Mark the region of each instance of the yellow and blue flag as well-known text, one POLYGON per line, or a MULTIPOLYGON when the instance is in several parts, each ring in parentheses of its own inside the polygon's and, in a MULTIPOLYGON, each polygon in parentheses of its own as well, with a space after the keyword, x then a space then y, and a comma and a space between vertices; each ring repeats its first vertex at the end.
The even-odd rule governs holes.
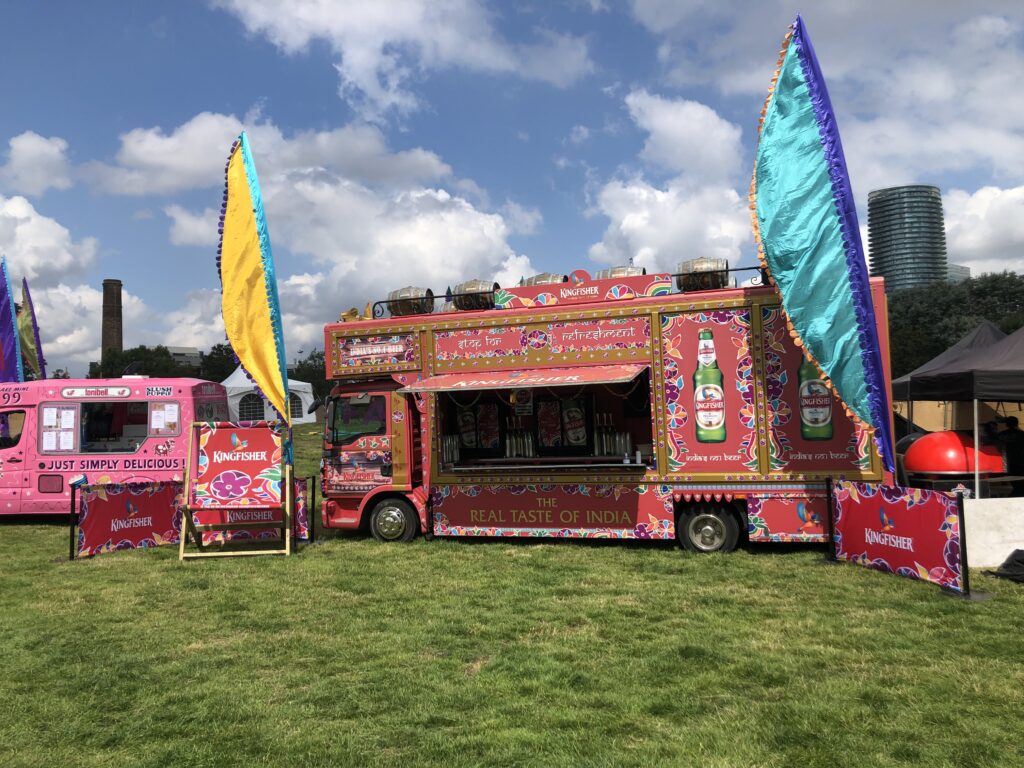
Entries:
POLYGON ((227 338, 243 369, 272 407, 283 422, 290 425, 288 379, 281 313, 274 263, 257 173, 246 133, 242 132, 232 147, 226 167, 226 188, 222 204, 218 256, 218 269, 222 286, 222 312, 227 338))
POLYGON ((894 464, 887 389, 867 271, 852 191, 836 120, 821 69, 802 20, 799 15, 784 39, 777 70, 762 113, 751 191, 752 220, 760 257, 779 293, 793 332, 826 381, 857 422, 873 432, 885 468, 892 471, 894 464))

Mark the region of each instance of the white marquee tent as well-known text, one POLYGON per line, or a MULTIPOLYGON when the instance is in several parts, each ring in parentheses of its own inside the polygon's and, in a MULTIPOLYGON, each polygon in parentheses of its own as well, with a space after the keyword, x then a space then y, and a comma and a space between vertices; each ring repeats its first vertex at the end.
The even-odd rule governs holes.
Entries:
MULTIPOLYGON (((226 390, 230 417, 232 421, 245 420, 276 420, 276 415, 271 407, 258 392, 240 366, 222 383, 226 390)), ((290 413, 293 424, 302 424, 315 422, 316 415, 307 413, 308 407, 315 401, 311 383, 289 379, 290 413)))

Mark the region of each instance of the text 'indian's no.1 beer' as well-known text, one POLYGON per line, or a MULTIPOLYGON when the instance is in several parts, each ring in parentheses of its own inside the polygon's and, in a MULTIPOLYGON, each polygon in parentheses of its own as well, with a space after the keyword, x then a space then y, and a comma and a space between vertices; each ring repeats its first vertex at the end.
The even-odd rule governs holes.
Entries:
POLYGON ((707 443, 723 442, 726 438, 723 375, 717 364, 712 331, 707 328, 699 329, 697 356, 698 364, 693 376, 694 388, 694 404, 697 441, 707 443))
POLYGON ((813 363, 806 356, 798 371, 799 391, 798 389, 801 435, 805 440, 829 440, 833 437, 832 414, 832 398, 831 393, 813 363))

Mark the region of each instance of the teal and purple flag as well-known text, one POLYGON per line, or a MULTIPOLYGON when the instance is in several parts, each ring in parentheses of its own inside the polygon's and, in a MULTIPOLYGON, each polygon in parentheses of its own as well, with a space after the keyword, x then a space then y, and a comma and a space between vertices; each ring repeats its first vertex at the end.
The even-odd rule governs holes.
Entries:
POLYGON ((0 382, 22 382, 24 379, 15 305, 7 266, 6 257, 0 257, 0 304, 0 382))
POLYGON ((873 432, 885 469, 894 470, 888 397, 867 270, 854 201, 839 132, 824 79, 802 20, 799 15, 783 42, 778 68, 762 113, 751 191, 753 227, 760 257, 780 295, 783 308, 800 343, 856 421, 873 432))

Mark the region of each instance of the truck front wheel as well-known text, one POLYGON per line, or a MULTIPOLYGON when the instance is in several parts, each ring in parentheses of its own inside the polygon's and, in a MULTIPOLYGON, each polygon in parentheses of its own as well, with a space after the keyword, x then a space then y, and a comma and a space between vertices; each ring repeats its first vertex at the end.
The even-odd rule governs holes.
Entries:
POLYGON ((682 546, 689 551, 704 553, 715 552, 730 552, 736 548, 739 537, 739 526, 737 518, 730 510, 723 507, 709 504, 701 504, 684 510, 680 516, 677 526, 677 536, 682 546))
POLYGON ((384 542, 407 542, 413 539, 419 524, 418 517, 410 504, 402 499, 394 498, 386 498, 377 503, 373 508, 370 514, 370 532, 376 540, 384 542))

